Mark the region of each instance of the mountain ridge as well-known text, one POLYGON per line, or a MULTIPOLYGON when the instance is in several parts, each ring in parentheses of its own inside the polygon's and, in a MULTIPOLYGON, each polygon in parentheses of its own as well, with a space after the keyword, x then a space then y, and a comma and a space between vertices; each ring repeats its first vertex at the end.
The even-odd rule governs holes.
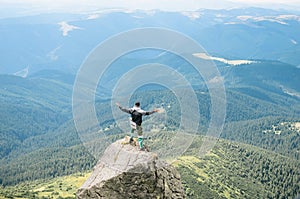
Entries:
MULTIPOLYGON (((194 39, 205 48, 208 53, 229 59, 233 58, 246 59, 261 59, 278 60, 289 63, 296 66, 300 66, 300 61, 297 55, 300 51, 298 43, 300 42, 299 33, 300 23, 298 18, 300 14, 292 12, 253 8, 246 8, 244 9, 222 10, 210 10, 194 11, 200 14, 199 18, 190 18, 179 12, 175 12, 157 11, 153 13, 142 12, 143 17, 136 17, 137 12, 119 12, 104 13, 98 18, 90 19, 84 18, 81 14, 76 17, 51 14, 44 17, 53 20, 52 24, 43 19, 38 23, 28 24, 27 22, 16 24, 12 21, 23 21, 18 19, 12 19, 8 22, 0 18, 0 30, 3 31, 3 36, 0 40, 3 44, 0 48, 0 52, 3 52, 3 60, 0 66, 0 73, 14 73, 30 66, 29 75, 40 70, 54 68, 68 72, 75 73, 84 59, 95 46, 112 35, 135 28, 152 27, 158 27, 171 29, 181 32, 194 39), (59 23, 63 21, 80 28, 69 32, 67 36, 64 36, 59 23), (114 26, 120 22, 123 26, 114 26), (24 59, 18 58, 19 53, 24 59), (18 46, 17 50, 11 46, 18 46), (22 35, 17 34, 16 32, 22 32, 22 35), (283 23, 290 23, 288 26, 283 23), (244 17, 248 14, 248 18, 244 17), (295 15, 294 19, 291 15, 295 15)), ((37 18, 44 18, 40 16, 31 16, 31 21, 37 18)))
MULTIPOLYGON (((106 13, 100 16, 87 19, 87 15, 74 15, 68 16, 52 14, 50 18, 39 19, 34 16, 30 17, 23 23, 21 18, 6 20, 0 19, 0 31, 4 34, 0 39, 0 51, 3 58, 0 65, 0 182, 5 188, 0 187, 0 191, 8 197, 17 196, 7 186, 38 179, 49 179, 67 175, 72 173, 89 171, 97 162, 82 144, 72 117, 72 91, 76 73, 88 53, 99 43, 112 35, 134 28, 159 27, 178 31, 190 37, 202 45, 209 55, 226 60, 251 60, 255 62, 234 66, 215 59, 214 63, 221 73, 226 91, 227 109, 224 129, 219 142, 206 157, 200 160, 196 154, 202 139, 195 139, 190 148, 176 163, 183 176, 185 193, 191 198, 210 196, 221 197, 242 197, 273 198, 296 197, 299 189, 299 159, 300 141, 299 131, 292 127, 300 122, 300 86, 299 32, 300 28, 299 13, 250 8, 231 10, 207 10, 185 13, 156 11, 151 13, 121 12, 106 13), (64 22, 68 25, 81 28, 71 30, 65 34, 58 23, 64 22), (24 68, 28 66, 28 73, 22 77, 12 75, 24 68)), ((199 104, 199 128, 197 134, 204 136, 207 131, 211 115, 211 96, 200 74, 196 74, 192 67, 181 58, 168 52, 154 51, 131 52, 114 61, 103 76, 95 93, 95 108, 99 126, 99 133, 105 134, 108 142, 112 142, 127 133, 126 129, 120 129, 112 113, 111 93, 117 80, 123 75, 139 65, 153 62, 167 65, 190 81, 199 104)), ((156 131, 156 136, 152 143, 156 148, 163 144, 180 125, 180 104, 174 93, 166 88, 155 85, 139 88, 130 96, 129 105, 138 100, 144 105, 145 110, 157 107, 165 111, 163 116, 145 118, 143 125, 146 136, 156 131)), ((32 197, 36 193, 28 189, 18 195, 30 192, 32 197)), ((98 139, 92 142, 99 148, 98 139)), ((63 195, 53 193, 52 197, 58 197, 63 195)))

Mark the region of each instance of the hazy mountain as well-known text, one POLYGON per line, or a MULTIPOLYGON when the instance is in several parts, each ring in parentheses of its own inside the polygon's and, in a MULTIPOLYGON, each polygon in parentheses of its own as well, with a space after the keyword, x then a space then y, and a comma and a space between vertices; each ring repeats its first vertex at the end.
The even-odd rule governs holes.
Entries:
POLYGON ((112 35, 134 28, 147 27, 155 27, 170 28, 188 35, 197 41, 212 55, 233 59, 264 59, 282 61, 298 66, 300 62, 298 55, 300 51, 299 43, 300 17, 299 13, 284 11, 277 11, 258 8, 246 8, 244 9, 218 10, 201 10, 193 12, 166 12, 155 10, 151 11, 128 11, 94 12, 90 14, 73 15, 53 14, 4 19, 0 19, 1 43, 0 51, 2 58, 0 65, 0 73, 14 73, 29 67, 29 73, 44 69, 58 69, 67 72, 75 73, 89 52, 98 44, 112 35))
MULTIPOLYGON (((294 185, 287 190, 283 187, 276 187, 273 182, 282 182, 281 186, 287 186, 289 180, 299 178, 299 170, 295 168, 300 158, 299 154, 300 82, 300 14, 295 12, 279 11, 255 8, 224 10, 201 10, 193 12, 129 11, 94 12, 90 14, 71 15, 59 14, 42 15, 4 19, 0 19, 0 51, 1 55, 0 74, 0 184, 8 185, 28 180, 54 177, 91 169, 96 160, 82 146, 72 118, 72 92, 77 70, 90 51, 98 44, 113 35, 132 28, 149 27, 159 27, 172 29, 183 33, 198 41, 209 53, 197 55, 199 59, 212 59, 220 71, 226 87, 226 124, 221 138, 254 145, 257 149, 252 146, 237 146, 230 141, 226 141, 226 147, 216 149, 205 164, 213 164, 212 155, 218 162, 224 154, 227 165, 234 166, 231 161, 236 151, 239 155, 233 161, 242 161, 238 163, 236 170, 244 171, 242 175, 234 173, 235 176, 222 176, 222 170, 214 165, 208 172, 218 173, 217 177, 226 181, 226 185, 220 185, 216 178, 211 182, 204 182, 202 188, 192 186, 199 177, 199 172, 193 172, 194 180, 189 174, 192 167, 197 170, 204 167, 198 160, 186 162, 193 167, 179 166, 185 177, 186 187, 190 194, 198 195, 200 190, 210 187, 216 195, 219 186, 224 197, 228 193, 222 189, 228 189, 231 194, 240 196, 247 191, 248 181, 252 183, 246 195, 268 188, 273 189, 256 196, 268 196, 274 194, 279 197, 278 191, 283 190, 287 194, 294 194, 298 185, 294 185), (291 167, 286 164, 277 171, 289 176, 283 180, 276 178, 277 172, 269 164, 279 165, 282 160, 293 163, 291 167), (247 172, 253 170, 252 163, 256 169, 248 177, 247 172), (228 156, 222 152, 228 150, 228 156), (257 190, 254 184, 259 184, 257 190)), ((176 55, 159 51, 144 50, 127 55, 115 61, 103 76, 95 97, 95 106, 101 129, 109 136, 123 131, 117 127, 111 112, 111 92, 119 77, 136 66, 147 63, 159 63, 169 65, 191 80, 199 101, 200 117, 199 134, 203 134, 207 129, 210 118, 210 96, 199 74, 195 76, 187 63, 176 55)), ((140 89, 132 95, 130 101, 138 99, 146 104, 166 108, 167 120, 163 123, 165 132, 171 132, 179 126, 180 106, 173 92, 152 86, 140 89)), ((195 142, 191 150, 197 149, 199 145, 195 142)), ((229 175, 231 167, 225 171, 229 175)), ((146 122, 152 122, 150 117, 146 122)))
MULTIPOLYGON (((49 162, 43 157, 55 152, 54 158, 60 158, 60 152, 65 153, 71 148, 75 148, 73 152, 82 154, 74 157, 82 158, 80 164, 87 168, 92 165, 84 163, 84 157, 79 146, 80 140, 77 135, 71 113, 71 95, 74 76, 57 71, 40 71, 25 78, 8 75, 0 75, 0 90, 1 112, 0 116, 1 126, 1 153, 3 168, 2 178, 11 175, 11 172, 18 168, 18 162, 35 155, 34 161, 41 162, 42 168, 46 168, 49 162)), ((223 133, 222 137, 262 147, 298 159, 299 143, 297 137, 297 131, 290 131, 288 125, 280 127, 281 122, 297 122, 300 115, 299 79, 300 69, 290 65, 279 62, 262 61, 258 63, 230 66, 222 63, 218 65, 225 79, 227 104, 226 127, 223 133), (279 137, 275 133, 263 134, 264 130, 272 129, 274 125, 286 130, 279 137)), ((140 90, 133 99, 137 97, 145 104, 160 105, 172 101, 171 109, 167 109, 168 120, 164 122, 169 129, 175 129, 179 122, 179 107, 172 93, 162 90, 150 90, 140 90)), ((103 129, 109 126, 110 130, 105 133, 121 131, 115 127, 115 123, 110 112, 110 101, 96 98, 96 107, 100 125, 103 129)), ((209 93, 205 90, 196 90, 200 107, 200 128, 205 132, 210 116, 210 100, 209 93)), ((59 171, 54 175, 64 175, 80 168, 71 166, 68 170, 59 171)), ((27 175, 32 175, 25 169, 30 167, 30 162, 23 165, 21 172, 27 175)), ((20 177, 4 181, 8 183, 23 181, 26 177, 20 177)), ((45 174, 42 170, 39 175, 34 175, 34 179, 44 176, 51 177, 51 174, 45 174)))

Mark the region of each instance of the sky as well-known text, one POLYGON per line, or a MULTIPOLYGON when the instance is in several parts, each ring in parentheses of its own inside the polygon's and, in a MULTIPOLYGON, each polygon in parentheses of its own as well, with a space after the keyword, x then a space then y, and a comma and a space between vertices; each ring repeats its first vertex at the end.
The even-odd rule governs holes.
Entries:
POLYGON ((71 12, 76 13, 88 11, 117 8, 134 9, 142 9, 147 10, 156 9, 172 11, 177 11, 181 10, 190 11, 205 8, 213 9, 230 8, 246 6, 255 6, 278 9, 282 8, 287 9, 296 9, 300 11, 300 0, 229 0, 157 0, 0 0, 0 17, 19 15, 29 15, 42 13, 61 12, 71 12))

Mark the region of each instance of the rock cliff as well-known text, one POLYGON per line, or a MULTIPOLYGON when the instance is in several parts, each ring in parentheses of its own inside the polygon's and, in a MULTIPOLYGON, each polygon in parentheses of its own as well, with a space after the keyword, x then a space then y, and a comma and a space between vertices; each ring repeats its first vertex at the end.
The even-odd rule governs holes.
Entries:
POLYGON ((183 189, 181 183, 179 174, 175 168, 164 161, 158 159, 157 155, 153 153, 141 151, 135 146, 124 144, 124 140, 119 140, 110 145, 104 152, 94 169, 93 173, 77 192, 77 199, 98 198, 116 199, 120 198, 125 199, 131 198, 138 199, 138 198, 145 199, 163 199, 167 198, 174 199, 185 198, 183 189))

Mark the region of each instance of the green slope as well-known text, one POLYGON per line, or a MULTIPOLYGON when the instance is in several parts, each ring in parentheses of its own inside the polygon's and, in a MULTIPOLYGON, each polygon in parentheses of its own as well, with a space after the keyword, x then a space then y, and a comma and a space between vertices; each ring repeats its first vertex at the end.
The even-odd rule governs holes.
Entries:
POLYGON ((300 128, 298 127, 300 120, 298 119, 278 117, 272 117, 270 116, 257 119, 245 121, 239 121, 226 123, 224 130, 221 137, 235 141, 242 142, 266 149, 287 156, 300 160, 300 128))
POLYGON ((54 130, 71 118, 71 85, 66 84, 58 81, 39 78, 23 78, 10 75, 0 75, 0 141, 0 158, 7 156, 10 152, 16 148, 26 139, 33 136, 37 136, 54 130))
MULTIPOLYGON (((186 153, 172 164, 179 170, 185 190, 187 198, 274 198, 290 198, 294 199, 299 193, 300 183, 300 170, 299 165, 300 161, 258 148, 249 145, 223 140, 219 140, 211 152, 206 156, 202 158, 196 156, 201 143, 201 137, 194 140, 194 142, 186 153)), ((82 174, 77 174, 45 180, 29 181, 13 186, 4 187, 0 188, 0 198, 74 198, 74 194, 90 173, 84 173, 82 174)))
MULTIPOLYGON (((96 161, 91 157, 88 158, 86 163, 82 162, 86 157, 79 146, 80 140, 77 134, 73 121, 60 121, 46 131, 40 131, 21 140, 13 139, 14 133, 5 134, 3 130, 0 135, 4 138, 1 146, 12 149, 5 153, 5 158, 0 159, 0 178, 3 185, 14 184, 29 179, 49 178, 68 174, 79 171, 81 167, 88 169, 92 167, 90 162, 96 161), (74 166, 65 166, 65 169, 59 169, 54 165, 74 164, 74 166), (48 171, 34 172, 36 168, 46 169, 48 171), (67 159, 66 155, 72 158, 67 159), (25 161, 25 163, 19 163, 25 161)), ((233 90, 229 90, 226 124, 222 136, 223 138, 250 144, 286 155, 294 158, 299 159, 299 137, 297 132, 284 129, 282 134, 278 135, 274 133, 263 133, 264 130, 270 129, 273 125, 277 125, 283 122, 298 121, 292 116, 295 116, 294 110, 289 110, 287 106, 283 105, 274 105, 269 102, 246 95, 233 90), (242 117, 236 117, 237 113, 242 117), (284 114, 285 117, 278 117, 284 114)), ((132 101, 139 97, 144 104, 151 104, 152 106, 171 105, 171 108, 166 110, 167 117, 166 126, 168 130, 176 129, 180 116, 178 111, 180 108, 176 99, 169 91, 160 90, 158 91, 150 91, 137 93, 133 96, 132 101)), ((209 117, 209 96, 207 92, 197 91, 200 109, 200 132, 206 132, 207 125, 209 117)), ((110 112, 110 101, 96 101, 96 108, 101 127, 116 126, 110 112)), ((10 129, 22 133, 22 129, 29 129, 26 127, 19 128, 18 124, 24 124, 22 120, 18 120, 10 129)), ((50 123, 47 121, 39 121, 39 126, 46 126, 50 123)), ((279 99, 289 99, 294 103, 299 102, 295 99, 282 96, 279 99)), ((115 128, 106 133, 112 133, 119 132, 119 128, 115 128)), ((151 123, 151 117, 145 119, 145 123, 151 123)), ((58 110, 55 114, 61 114, 58 110)), ((270 95, 267 91, 265 95, 270 95)), ((149 107, 144 108, 149 110, 149 107)))
MULTIPOLYGON (((28 78, 23 78, 6 75, 0 75, 0 139, 0 184, 11 185, 28 180, 52 178, 91 169, 96 160, 82 147, 71 117, 71 95, 72 87, 70 83, 73 78, 52 74, 47 71, 28 78)), ((255 86, 249 86, 249 82, 235 87, 227 88, 227 110, 226 123, 222 138, 228 139, 249 144, 286 156, 280 162, 299 162, 300 139, 299 132, 289 128, 289 122, 299 122, 300 114, 299 98, 288 95, 272 87, 269 83, 263 88, 257 80, 255 86), (283 132, 279 134, 272 130, 274 126, 283 132), (288 124, 282 126, 282 122, 288 124)), ((164 107, 167 115, 165 123, 167 130, 173 130, 179 126, 180 116, 180 106, 173 93, 165 90, 150 90, 140 90, 131 97, 130 101, 140 100, 143 104, 152 105, 143 107, 147 110, 156 107, 164 107)), ((210 96, 206 90, 195 90, 199 101, 200 117, 200 133, 206 132, 210 116, 210 96)), ((110 101, 106 101, 96 98, 96 109, 101 127, 115 127, 115 122, 110 112, 110 101)), ((260 193, 261 186, 268 188, 262 182, 254 181, 258 184, 256 189, 244 182, 236 173, 236 179, 241 186, 250 186, 248 191, 255 190, 260 193)), ((241 190, 232 191, 227 187, 222 196, 241 194, 241 190)), ((270 160, 280 168, 289 169, 287 164, 276 164, 276 160, 270 160)), ((112 128, 107 134, 113 134, 121 130, 117 128, 112 128)), ((218 161, 223 160, 217 152, 213 157, 218 161)), ((298 173, 293 173, 287 176, 298 179, 298 173)), ((189 164, 196 164, 183 156, 183 160, 189 164)), ((196 188, 196 190, 206 189, 207 184, 202 184, 203 186, 196 188)), ((271 152, 266 152, 262 157, 268 156, 273 157, 271 152)), ((257 165, 265 163, 258 161, 251 164, 257 165)), ((151 117, 146 119, 144 123, 151 122, 151 117)), ((192 191, 194 187, 187 187, 187 191, 192 191)), ((238 155, 242 157, 246 155, 242 152, 238 155)), ((221 192, 212 190, 211 194, 221 192)), ((271 193, 261 192, 265 196, 271 193)), ((289 193, 283 188, 282 193, 289 193)), ((248 166, 239 164, 241 168, 248 166)), ((252 183, 252 177, 248 183, 252 183)), ((187 154, 188 157, 194 154, 187 154)), ((197 162, 199 160, 191 158, 197 162)))
POLYGON ((213 149, 210 154, 202 158, 197 157, 192 155, 197 153, 197 147, 195 146, 189 150, 185 156, 179 158, 175 164, 181 174, 182 178, 188 198, 294 198, 299 194, 300 182, 300 169, 299 167, 300 161, 285 156, 248 145, 224 140, 220 140, 213 149))
POLYGON ((78 173, 67 176, 59 177, 48 180, 38 180, 26 182, 21 183, 15 186, 11 186, 3 188, 4 187, 0 187, 0 198, 3 199, 13 198, 17 199, 32 198, 44 198, 42 199, 50 198, 75 198, 75 194, 77 190, 84 182, 90 174, 88 171, 84 173, 78 173))
POLYGON ((31 137, 25 140, 5 158, 0 159, 0 182, 4 185, 10 185, 29 180, 53 178, 54 177, 66 175, 76 172, 84 171, 92 168, 95 163, 95 159, 87 151, 81 144, 72 121, 69 121, 56 130, 42 135, 31 137))

